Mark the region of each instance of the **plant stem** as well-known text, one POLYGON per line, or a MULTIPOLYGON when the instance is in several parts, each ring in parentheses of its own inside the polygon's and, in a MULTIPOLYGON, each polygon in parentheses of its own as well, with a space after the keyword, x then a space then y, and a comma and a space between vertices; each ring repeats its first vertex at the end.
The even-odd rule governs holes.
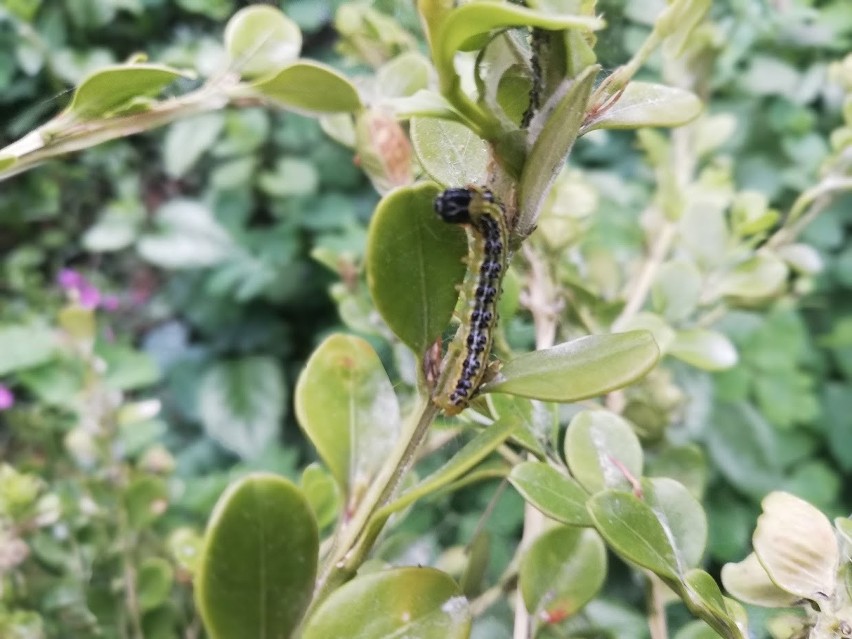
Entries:
POLYGON ((651 639, 668 639, 668 635, 664 604, 663 599, 662 582, 654 575, 648 576, 647 597, 648 622, 651 639))
POLYGON ((620 332, 635 316, 645 303, 658 270, 667 257, 676 236, 677 225, 673 222, 666 219, 649 253, 638 278, 632 286, 632 291, 621 313, 613 323, 611 329, 613 333, 620 332))
POLYGON ((314 597, 304 619, 308 619, 317 606, 336 588, 352 576, 366 555, 382 528, 384 522, 371 522, 372 515, 382 506, 389 501, 400 482, 415 462, 417 451, 427 435, 429 427, 440 410, 427 398, 421 397, 418 405, 411 414, 417 418, 408 421, 399 443, 357 507, 350 521, 341 529, 340 537, 330 550, 322 568, 316 584, 314 597))
POLYGON ((209 84, 183 96, 156 104, 150 110, 125 116, 79 121, 67 113, 58 116, 0 151, 0 157, 10 156, 17 160, 0 172, 1 181, 23 172, 59 155, 84 149, 100 143, 153 129, 192 115, 224 108, 229 102, 226 86, 209 84))
MULTIPOLYGON (((524 255, 529 265, 530 270, 527 282, 527 293, 525 304, 532 315, 535 328, 537 350, 549 348, 555 343, 557 323, 558 292, 547 265, 541 255, 527 244, 524 248, 524 255)), ((516 556, 520 555, 542 532, 546 519, 542 513, 525 501, 524 512, 524 526, 521 540, 516 556)), ((519 593, 516 597, 513 639, 529 639, 531 631, 530 616, 519 593)), ((530 454, 528 459, 536 459, 530 454)))

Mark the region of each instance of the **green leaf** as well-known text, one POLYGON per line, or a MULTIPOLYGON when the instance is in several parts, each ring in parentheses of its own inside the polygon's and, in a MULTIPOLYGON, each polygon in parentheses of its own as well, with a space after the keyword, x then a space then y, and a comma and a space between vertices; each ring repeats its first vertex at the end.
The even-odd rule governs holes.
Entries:
POLYGON ((229 450, 247 460, 260 455, 276 440, 281 427, 286 401, 286 385, 280 366, 273 357, 259 355, 228 361, 220 361, 207 370, 201 380, 198 392, 199 412, 207 434, 229 450))
POLYGON ((708 534, 707 518, 699 501, 691 495, 687 488, 673 479, 660 477, 642 481, 646 502, 651 506, 663 526, 676 553, 682 570, 699 566, 706 545, 708 534))
POLYGON ((642 377, 654 367, 659 357, 659 350, 651 334, 643 330, 616 334, 593 335, 560 344, 552 348, 525 354, 504 364, 496 378, 482 387, 481 392, 499 392, 555 402, 572 402, 591 397, 598 396, 633 383, 642 377))
POLYGON ((367 244, 366 267, 368 285, 377 310, 397 337, 419 355, 447 328, 458 299, 458 292, 453 286, 463 279, 465 268, 462 261, 467 252, 466 237, 459 228, 441 221, 433 210, 433 202, 439 188, 431 182, 413 186, 396 189, 384 197, 377 207, 371 222, 367 244))
POLYGON ((4 154, 0 154, 0 171, 5 171, 13 167, 18 161, 17 157, 10 155, 4 154))
POLYGON ((136 530, 144 529, 154 522, 164 512, 168 497, 168 490, 164 480, 159 477, 141 475, 133 480, 127 488, 123 497, 129 525, 136 530))
POLYGON ((128 247, 136 240, 143 218, 143 211, 141 206, 124 206, 117 203, 106 207, 101 213, 96 223, 87 229, 82 239, 86 249, 93 252, 106 252, 117 251, 128 247))
POLYGON ((762 298, 771 296, 779 292, 786 282, 789 270, 785 263, 773 254, 767 253, 761 253, 739 265, 724 277, 720 283, 720 289, 723 295, 740 298, 762 298))
POLYGON ((358 111, 363 106, 356 88, 347 78, 332 68, 319 62, 303 60, 286 66, 273 76, 261 80, 251 85, 253 89, 284 108, 307 115, 326 114, 358 111))
POLYGON ((600 65, 590 65, 576 79, 562 86, 540 112, 540 117, 547 117, 543 123, 534 117, 529 129, 535 136, 521 175, 519 186, 520 213, 516 226, 517 233, 522 237, 532 233, 544 203, 557 176, 561 170, 578 134, 585 115, 585 111, 595 79, 600 69, 600 65))
POLYGON ((431 568, 407 567, 381 571, 360 576, 333 592, 318 608, 305 625, 302 639, 330 639, 336 637, 351 639, 389 639, 393 637, 419 639, 467 639, 470 631, 471 615, 467 601, 449 576, 431 568))
POLYGON ((722 635, 719 634, 703 621, 697 620, 686 625, 681 628, 674 637, 674 639, 722 639, 722 635))
POLYGON ((783 482, 779 458, 779 447, 775 429, 749 404, 743 402, 735 404, 722 403, 715 406, 708 421, 709 427, 706 434, 707 446, 714 466, 733 486, 756 501, 783 482))
POLYGON ((692 92, 679 88, 639 81, 631 81, 616 102, 601 112, 584 126, 583 132, 599 129, 630 129, 646 127, 675 127, 683 125, 698 117, 703 108, 701 100, 692 92))
POLYGON ((309 503, 315 515, 320 530, 331 524, 337 517, 341 501, 338 487, 334 479, 323 467, 316 463, 312 463, 305 467, 300 478, 299 487, 309 503))
POLYGON ((716 331, 696 328, 683 330, 677 333, 674 341, 669 349, 669 354, 691 365, 704 370, 715 371, 728 369, 736 365, 738 358, 736 347, 725 335, 716 331))
POLYGON ((687 319, 695 309, 699 301, 703 284, 701 274, 693 262, 688 260, 680 259, 670 261, 663 264, 658 271, 652 290, 652 298, 654 309, 672 323, 687 319))
POLYGON ((796 596, 817 602, 820 606, 832 598, 836 585, 836 568, 840 557, 833 527, 825 515, 808 503, 788 493, 777 491, 769 494, 762 501, 763 513, 758 519, 753 538, 753 545, 756 556, 772 581, 781 589, 796 596))
POLYGON ((250 78, 273 73, 298 58, 302 44, 302 35, 298 25, 276 8, 265 5, 252 5, 242 9, 232 16, 225 29, 224 37, 225 45, 234 66, 243 77, 250 78))
POLYGON ((565 435, 564 447, 566 460, 573 476, 588 492, 593 493, 609 488, 628 488, 642 476, 643 456, 641 445, 630 424, 618 415, 604 410, 584 410, 577 414, 570 422, 565 435))
POLYGON ((155 609, 169 599, 174 579, 174 572, 169 561, 156 557, 148 557, 139 565, 136 585, 139 609, 144 612, 155 609))
POLYGON ((122 391, 138 390, 155 384, 161 377, 161 372, 155 360, 147 353, 124 344, 101 341, 96 346, 96 353, 106 364, 105 380, 109 386, 122 391))
POLYGON ((414 95, 419 91, 427 89, 429 82, 429 78, 432 69, 428 59, 418 52, 408 51, 397 56, 380 67, 376 73, 376 85, 382 96, 389 98, 405 97, 414 95))
POLYGON ((753 605, 777 608, 793 606, 798 597, 781 589, 770 579, 755 553, 750 553, 744 560, 738 563, 728 563, 723 566, 721 572, 722 583, 727 591, 739 600, 753 605))
POLYGON ((524 603, 532 618, 541 623, 548 619, 563 619, 574 615, 598 592, 603 584, 607 571, 606 548, 597 532, 591 529, 582 529, 560 526, 546 531, 536 538, 521 559, 519 574, 519 587, 524 603))
POLYGON ((157 95, 160 91, 179 77, 188 77, 184 72, 166 66, 153 64, 133 64, 131 65, 116 65, 98 70, 86 77, 76 89, 68 110, 76 117, 82 119, 92 119, 109 116, 129 105, 135 99, 157 95))
POLYGON ((448 120, 425 117, 416 117, 411 120, 410 136, 418 160, 430 177, 444 186, 458 186, 484 183, 489 159, 489 153, 486 143, 465 126, 448 120))
POLYGON ((551 404, 509 395, 492 394, 487 397, 489 409, 495 421, 510 421, 516 425, 512 439, 521 446, 540 457, 544 457, 546 453, 543 443, 549 441, 559 428, 558 405, 551 404))
POLYGON ((53 358, 57 344, 54 332, 46 327, 15 325, 0 326, 0 376, 16 371, 35 367, 43 364, 53 358))
POLYGON ((433 49, 436 55, 436 65, 446 68, 450 67, 457 51, 462 50, 465 42, 477 36, 498 28, 528 26, 551 30, 575 29, 592 30, 603 28, 604 22, 597 17, 570 15, 554 15, 520 6, 509 4, 477 2, 459 6, 450 12, 437 30, 433 42, 433 49))
POLYGON ((729 607, 727 602, 736 603, 723 596, 715 580, 705 571, 698 569, 693 569, 688 572, 682 581, 682 587, 678 589, 688 608, 695 614, 699 616, 724 637, 729 637, 733 639, 744 639, 748 636, 747 627, 740 627, 739 620, 741 609, 738 605, 729 607))
POLYGON ((565 524, 577 526, 591 526, 592 522, 585 505, 589 496, 576 481, 543 462, 527 461, 514 466, 509 476, 509 481, 524 498, 528 502, 550 518, 565 524))
POLYGON ((319 548, 317 527, 310 507, 302 494, 288 480, 269 474, 252 474, 233 484, 220 498, 211 516, 194 584, 196 604, 210 639, 279 639, 289 637, 299 622, 311 598, 316 574, 319 548))
POLYGON ((216 111, 180 120, 170 126, 166 134, 163 149, 163 168, 168 175, 174 178, 182 177, 188 172, 205 151, 209 149, 219 136, 225 124, 225 115, 216 111))
POLYGON ((463 118, 447 99, 436 92, 424 89, 410 96, 388 99, 383 101, 383 105, 390 107, 396 117, 402 120, 419 117, 428 118, 436 118, 463 123, 463 118))
POLYGON ((512 433, 515 428, 514 422, 498 422, 481 431, 459 451, 452 456, 448 462, 410 489, 406 491, 395 500, 380 510, 382 514, 390 514, 404 508, 425 496, 435 492, 453 482, 475 466, 503 443, 512 433))
POLYGON ((156 216, 158 232, 142 236, 137 245, 138 251, 144 259, 160 267, 168 269, 200 268, 215 265, 227 258, 235 249, 232 238, 225 229, 217 222, 208 208, 199 202, 185 199, 175 199, 161 206, 156 216))
POLYGON ((391 383, 377 355, 369 343, 358 337, 336 334, 330 336, 314 351, 298 379, 295 392, 295 405, 297 417, 300 425, 342 488, 364 487, 370 482, 392 449, 400 429, 400 411, 391 383))
POLYGON ((627 560, 650 570, 663 578, 676 579, 678 574, 678 566, 676 554, 663 527, 652 509, 633 494, 624 491, 609 490, 592 495, 588 503, 588 508, 597 529, 614 551, 627 560))
POLYGON ((682 446, 667 446, 660 451, 648 463, 645 474, 651 477, 668 477, 676 480, 687 488, 692 496, 700 500, 704 494, 708 479, 708 466, 706 457, 702 449, 694 444, 687 444, 682 446))

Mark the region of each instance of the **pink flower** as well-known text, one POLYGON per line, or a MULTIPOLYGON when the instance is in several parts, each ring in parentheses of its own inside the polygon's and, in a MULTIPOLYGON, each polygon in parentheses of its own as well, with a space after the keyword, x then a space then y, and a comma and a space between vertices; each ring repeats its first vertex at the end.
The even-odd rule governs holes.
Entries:
POLYGON ((106 303, 106 297, 102 296, 100 290, 76 270, 65 268, 60 271, 57 277, 57 283, 73 300, 81 306, 88 309, 95 309, 102 305, 107 310, 115 310, 115 302, 106 303))
POLYGON ((0 383, 0 411, 6 410, 12 407, 15 403, 15 399, 14 395, 10 389, 4 385, 0 383))

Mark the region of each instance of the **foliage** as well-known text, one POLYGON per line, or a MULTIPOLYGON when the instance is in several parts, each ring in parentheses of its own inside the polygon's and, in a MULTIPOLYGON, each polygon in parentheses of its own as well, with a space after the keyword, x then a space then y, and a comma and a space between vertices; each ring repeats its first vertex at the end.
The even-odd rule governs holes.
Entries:
POLYGON ((14 114, 0 158, 3 214, 0 326, 0 420, 5 463, 0 470, 0 634, 13 637, 94 636, 118 637, 239 636, 483 637, 648 637, 746 637, 767 631, 775 638, 849 636, 848 519, 824 517, 849 511, 839 487, 852 465, 845 425, 852 345, 842 290, 852 283, 844 238, 852 140, 852 10, 840 0, 819 8, 795 4, 773 13, 756 3, 677 0, 667 3, 460 4, 421 0, 416 6, 303 3, 285 9, 253 5, 234 13, 232 2, 117 3, 95 0, 81 8, 17 2, 0 9, 0 80, 9 86, 0 107, 14 114), (486 183, 506 209, 513 258, 498 305, 493 363, 477 398, 457 419, 441 416, 433 399, 446 392, 448 326, 465 319, 453 285, 464 277, 465 236, 433 215, 432 201, 441 188, 486 183), (53 104, 35 96, 75 84, 61 113, 36 128, 53 104), (320 46, 332 17, 339 36, 336 59, 320 46), (326 286, 349 333, 337 331, 326 286), (375 202, 360 171, 383 197, 375 202), (752 605, 783 609, 768 616, 752 605))

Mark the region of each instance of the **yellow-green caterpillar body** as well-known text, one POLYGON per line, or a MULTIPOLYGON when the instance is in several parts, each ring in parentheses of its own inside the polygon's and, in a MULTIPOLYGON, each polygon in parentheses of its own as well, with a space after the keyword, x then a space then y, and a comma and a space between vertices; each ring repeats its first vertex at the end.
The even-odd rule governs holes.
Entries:
POLYGON ((508 230, 503 209, 488 189, 469 186, 462 188, 450 188, 438 195, 433 204, 437 213, 444 222, 464 225, 468 236, 467 272, 462 286, 461 321, 459 328, 449 347, 445 368, 441 374, 433 401, 448 415, 458 414, 468 405, 482 383, 493 341, 493 333, 497 320, 496 304, 501 290, 501 283, 507 267, 508 230))

